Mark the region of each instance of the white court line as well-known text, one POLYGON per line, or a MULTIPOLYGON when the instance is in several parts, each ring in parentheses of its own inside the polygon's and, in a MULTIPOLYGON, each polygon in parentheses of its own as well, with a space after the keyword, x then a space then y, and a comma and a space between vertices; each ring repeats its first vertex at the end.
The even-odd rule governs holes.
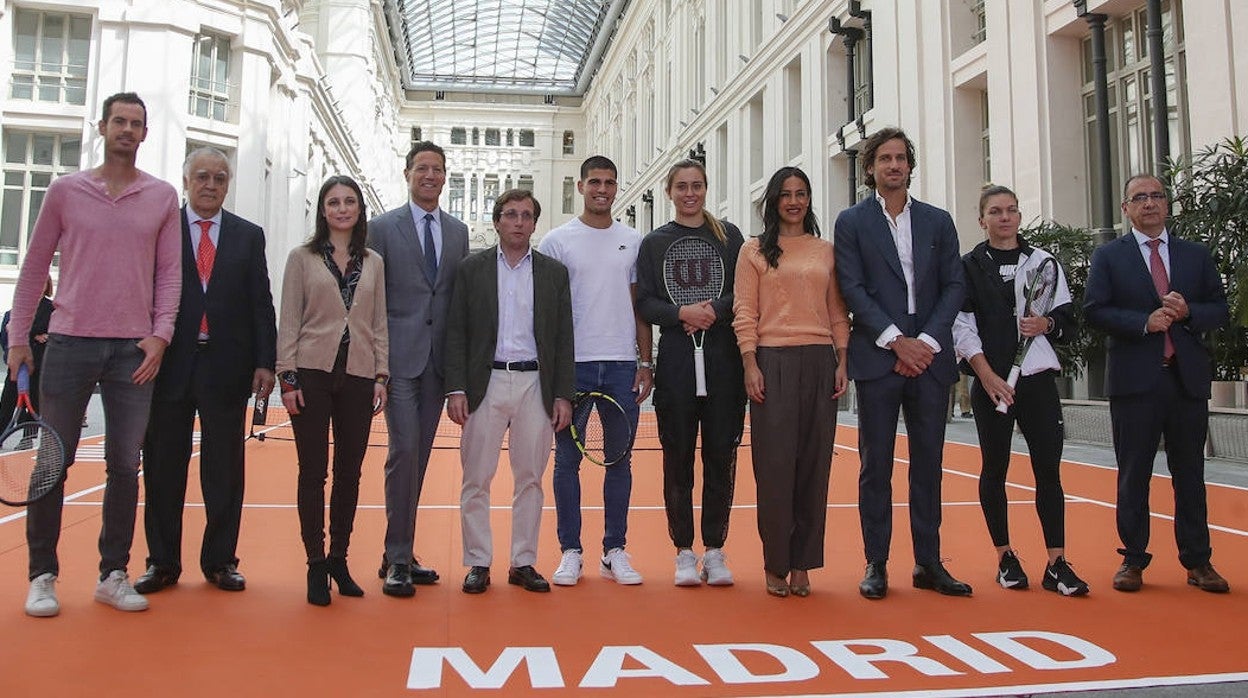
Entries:
MULTIPOLYGON (((1110 509, 1117 508, 1114 503, 1066 493, 1066 500, 1073 503, 1090 504, 1110 509)), ((102 484, 65 496, 66 504, 104 489, 102 484)), ((1248 531, 1209 523, 1208 529, 1248 538, 1248 531)), ((244 508, 259 509, 295 509, 295 504, 244 504, 244 508)), ((943 472, 963 477, 978 479, 978 474, 942 467, 943 472)), ((23 510, 5 517, 0 517, 0 525, 24 518, 27 513, 23 510)), ((1109 470, 1117 468, 1095 464, 1063 459, 1065 463, 1109 470)), ((458 510, 458 505, 422 505, 421 509, 436 510, 458 510)), ((630 506, 630 511, 666 511, 664 506, 630 506)), ((979 502, 943 502, 941 506, 979 506, 979 502)), ((1218 486, 1240 491, 1248 491, 1248 488, 1208 482, 1206 486, 1218 486)), ((1151 517, 1166 521, 1174 521, 1173 515, 1150 512, 1151 517)), ((1034 492, 1034 487, 1013 483, 1007 480, 1006 485, 1018 489, 1034 492)), ((857 508, 857 503, 849 504, 828 504, 829 509, 857 508)), ((358 505, 359 509, 371 510, 376 509, 384 510, 384 505, 358 505)), ((836 444, 837 448, 857 453, 858 449, 851 445, 836 444)), ((945 443, 978 448, 978 445, 957 441, 947 441, 945 443)), ((583 511, 602 511, 602 506, 582 506, 583 511)), ((274 425, 256 433, 263 434, 280 428, 285 425, 274 425)), ((752 509, 756 505, 733 505, 732 509, 752 509)), ((908 508, 908 502, 894 502, 894 508, 908 508)), ((909 465, 909 459, 897 457, 894 462, 909 465)), ((491 506, 491 510, 510 510, 510 506, 491 506)), ((101 506, 100 502, 77 503, 82 506, 101 506)), ((1010 504, 1024 505, 1032 502, 1018 501, 1010 504)), ((1025 452, 1011 451, 1012 454, 1028 456, 1025 452)), ((1157 477, 1171 478, 1166 474, 1155 473, 1157 477)), ((542 510, 553 510, 554 506, 545 506, 542 510)), ((193 441, 198 442, 197 432, 193 434, 193 441)), ((200 451, 194 451, 191 457, 197 457, 200 451)), ((186 506, 204 506, 188 502, 186 506)))

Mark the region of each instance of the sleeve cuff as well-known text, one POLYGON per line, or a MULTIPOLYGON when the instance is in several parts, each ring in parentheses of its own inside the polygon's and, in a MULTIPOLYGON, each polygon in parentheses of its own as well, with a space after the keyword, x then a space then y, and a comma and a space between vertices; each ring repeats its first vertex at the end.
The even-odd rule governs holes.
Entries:
POLYGON ((876 344, 880 349, 887 349, 889 343, 902 334, 895 324, 891 324, 877 337, 876 344))

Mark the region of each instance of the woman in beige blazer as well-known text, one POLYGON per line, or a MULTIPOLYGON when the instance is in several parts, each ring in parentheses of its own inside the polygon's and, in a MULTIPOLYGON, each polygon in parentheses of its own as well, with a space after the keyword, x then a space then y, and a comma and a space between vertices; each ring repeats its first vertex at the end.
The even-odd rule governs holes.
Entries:
POLYGON ((372 418, 386 404, 388 375, 388 339, 382 256, 365 247, 367 215, 359 184, 347 176, 332 176, 321 187, 314 234, 308 242, 290 251, 285 271, 279 327, 277 366, 283 402, 291 417, 299 463, 297 501, 301 532, 308 560, 307 600, 321 606, 330 604, 329 579, 333 579, 343 596, 363 596, 363 590, 352 580, 345 562, 356 509, 362 461, 367 447, 372 418), (329 551, 325 553, 324 490, 328 467, 328 439, 331 422, 335 447, 329 518, 329 551))

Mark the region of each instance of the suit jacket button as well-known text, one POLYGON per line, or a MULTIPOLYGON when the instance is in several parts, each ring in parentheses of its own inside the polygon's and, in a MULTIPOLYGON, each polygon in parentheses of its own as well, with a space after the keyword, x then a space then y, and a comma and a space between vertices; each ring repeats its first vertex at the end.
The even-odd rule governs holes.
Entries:
POLYGON ((432 319, 427 319, 426 321, 426 325, 432 325, 432 319))

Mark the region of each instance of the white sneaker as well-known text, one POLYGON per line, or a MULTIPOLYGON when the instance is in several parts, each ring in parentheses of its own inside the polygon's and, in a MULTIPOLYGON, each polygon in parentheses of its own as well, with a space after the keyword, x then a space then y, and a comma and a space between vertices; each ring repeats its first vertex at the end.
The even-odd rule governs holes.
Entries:
POLYGON ((642 583, 643 578, 631 565, 629 557, 623 548, 613 548, 606 553, 601 560, 600 567, 600 575, 606 579, 625 585, 636 585, 642 583))
POLYGON ((51 617, 59 614, 59 605, 54 586, 57 577, 51 573, 44 573, 31 580, 29 592, 25 605, 26 614, 35 617, 51 617))
POLYGON ((701 579, 713 586, 729 586, 734 584, 733 575, 726 565, 726 558, 721 548, 707 548, 702 561, 701 579))
POLYGON ((142 611, 148 609, 148 601, 144 596, 135 591, 124 571, 120 570, 112 570, 106 578, 98 583, 94 595, 96 601, 109 605, 119 610, 129 612, 142 611))
POLYGON ((677 554, 675 560, 675 586, 701 586, 702 580, 698 572, 698 558, 690 549, 682 549, 677 554))
POLYGON ((562 586, 575 586, 582 575, 583 564, 581 551, 572 549, 563 552, 560 564, 552 576, 551 580, 554 584, 562 586))

